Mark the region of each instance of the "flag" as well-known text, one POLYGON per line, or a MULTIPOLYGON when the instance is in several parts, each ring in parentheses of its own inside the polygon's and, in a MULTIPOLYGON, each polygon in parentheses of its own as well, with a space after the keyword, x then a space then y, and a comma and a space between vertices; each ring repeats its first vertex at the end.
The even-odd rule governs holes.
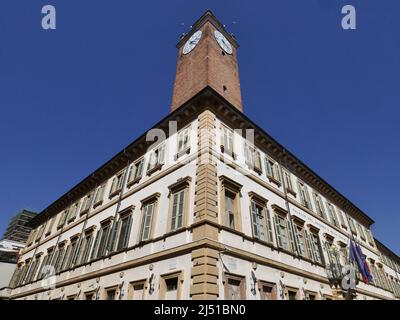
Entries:
POLYGON ((366 260, 366 256, 362 253, 361 247, 357 244, 355 244, 351 239, 350 244, 350 261, 352 262, 356 262, 357 265, 362 277, 363 281, 367 284, 373 280, 369 267, 366 260))
POLYGON ((367 278, 367 284, 371 282, 372 282, 373 278, 369 267, 366 259, 366 255, 363 254, 360 246, 358 245, 360 244, 356 244, 356 248, 361 258, 365 277, 367 278))

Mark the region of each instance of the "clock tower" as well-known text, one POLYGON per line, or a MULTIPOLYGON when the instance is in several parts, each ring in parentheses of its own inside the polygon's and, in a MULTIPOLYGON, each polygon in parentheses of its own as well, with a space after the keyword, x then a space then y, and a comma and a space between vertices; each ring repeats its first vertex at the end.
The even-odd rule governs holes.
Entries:
POLYGON ((211 11, 206 11, 195 23, 192 27, 189 33, 183 36, 177 45, 178 51, 178 57, 171 109, 171 113, 203 89, 207 87, 211 87, 229 102, 242 112, 242 103, 237 58, 237 50, 239 46, 234 36, 228 33, 211 11))

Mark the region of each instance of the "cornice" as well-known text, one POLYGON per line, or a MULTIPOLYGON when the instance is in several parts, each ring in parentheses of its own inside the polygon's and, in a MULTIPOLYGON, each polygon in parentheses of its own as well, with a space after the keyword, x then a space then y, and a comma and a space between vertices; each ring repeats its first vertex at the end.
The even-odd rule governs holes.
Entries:
MULTIPOLYGON (((149 129, 158 128, 169 132, 168 121, 177 121, 180 128, 190 121, 195 119, 198 114, 206 109, 209 109, 225 120, 236 129, 254 129, 255 144, 261 149, 265 151, 272 157, 286 163, 286 167, 306 182, 347 213, 357 220, 369 226, 375 222, 372 219, 340 193, 319 176, 272 137, 240 111, 232 105, 213 89, 207 86, 181 106, 169 114, 149 129)), ((38 215, 31 220, 29 224, 33 227, 37 226, 48 218, 58 213, 126 166, 127 162, 135 160, 144 154, 152 142, 146 142, 146 135, 147 131, 98 169, 85 178, 78 184, 51 204, 38 215)))

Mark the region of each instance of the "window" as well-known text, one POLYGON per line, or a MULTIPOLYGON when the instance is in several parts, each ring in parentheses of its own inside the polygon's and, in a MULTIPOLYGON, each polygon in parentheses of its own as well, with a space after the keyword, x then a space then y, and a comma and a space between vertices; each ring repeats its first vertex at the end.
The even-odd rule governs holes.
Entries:
POLYGON ((276 162, 266 157, 265 159, 266 169, 266 174, 270 181, 274 182, 280 186, 281 182, 281 178, 279 164, 276 162))
POLYGON ((306 300, 317 300, 317 294, 318 293, 314 292, 307 291, 306 294, 306 300))
POLYGON ((368 241, 372 246, 374 243, 373 237, 371 231, 368 229, 366 229, 366 234, 368 241))
POLYGON ((103 184, 96 189, 94 197, 94 201, 93 206, 94 208, 101 204, 103 200, 105 187, 105 184, 103 184))
POLYGON ((289 250, 287 223, 286 224, 286 219, 278 215, 275 215, 275 223, 276 229, 277 243, 279 247, 285 249, 285 250, 289 250))
POLYGON ((71 237, 71 242, 67 250, 67 252, 66 257, 64 261, 64 265, 62 267, 63 271, 64 270, 71 268, 75 265, 78 246, 78 241, 79 235, 77 235, 72 238, 71 237))
POLYGON ((131 300, 143 300, 145 296, 145 282, 144 280, 142 281, 138 281, 130 284, 128 295, 128 299, 131 300))
POLYGON ((164 162, 165 152, 165 145, 163 144, 151 151, 148 165, 147 172, 148 175, 152 173, 157 170, 161 169, 162 166, 164 162))
POLYGON ((50 235, 56 219, 56 215, 55 217, 51 218, 48 223, 46 231, 45 236, 49 236, 50 235))
POLYGON ((116 300, 117 291, 116 288, 112 288, 110 289, 106 289, 105 299, 108 300, 116 300))
POLYGON ((252 225, 253 234, 254 238, 272 243, 273 242, 272 229, 272 224, 270 219, 269 212, 266 206, 268 201, 259 196, 254 194, 255 193, 250 193, 250 209, 252 225))
POLYGON ((43 279, 43 278, 49 271, 49 270, 48 266, 50 265, 53 249, 54 248, 49 248, 47 252, 47 255, 43 258, 42 263, 39 270, 36 280, 43 279))
POLYGON ((59 220, 57 225, 57 229, 59 229, 63 227, 66 221, 67 216, 68 214, 68 210, 65 210, 59 214, 59 220))
POLYGON ((187 221, 189 201, 188 200, 191 177, 187 176, 187 177, 179 179, 176 183, 168 187, 170 192, 169 193, 170 205, 169 203, 168 226, 168 231, 174 231, 187 225, 187 221))
POLYGON ((338 210, 338 214, 341 226, 345 229, 347 230, 347 225, 345 220, 346 220, 344 212, 340 210, 338 210))
POLYGON ((35 280, 36 278, 36 274, 40 264, 40 255, 37 255, 31 266, 29 273, 26 280, 26 283, 29 283, 35 280))
POLYGON ((313 192, 314 206, 315 204, 316 213, 320 216, 326 219, 325 215, 325 211, 322 199, 319 194, 318 194, 315 192, 313 192))
POLYGON ((178 139, 177 158, 178 158, 185 153, 188 153, 190 150, 190 127, 183 129, 182 130, 178 132, 178 139))
POLYGON ((145 241, 151 239, 154 228, 155 212, 156 208, 157 200, 160 195, 159 193, 156 194, 144 200, 142 200, 142 220, 140 236, 140 241, 145 241))
POLYGON ((82 205, 80 211, 80 215, 81 215, 89 211, 91 205, 91 201, 93 196, 93 192, 87 194, 83 199, 82 205))
POLYGON ((287 300, 296 300, 300 299, 298 297, 298 290, 296 289, 291 288, 287 288, 286 290, 285 288, 285 295, 287 300))
POLYGON ((328 241, 325 241, 325 248, 327 253, 328 259, 328 265, 329 269, 332 274, 333 277, 337 279, 341 277, 341 273, 342 265, 341 265, 339 252, 334 244, 333 244, 332 240, 328 241))
POLYGON ((348 218, 351 232, 355 235, 357 235, 357 231, 355 226, 354 221, 351 217, 348 218))
POLYGON ((35 240, 35 242, 39 242, 44 232, 45 226, 45 224, 42 224, 38 229, 35 240))
POLYGON ((68 211, 67 222, 68 223, 73 222, 71 221, 75 220, 79 207, 79 201, 78 201, 71 206, 68 211))
POLYGON ((131 229, 132 219, 132 209, 129 209, 128 212, 121 213, 120 215, 121 217, 119 221, 119 234, 117 244, 117 251, 123 250, 127 248, 129 243, 129 238, 131 229))
POLYGON ((170 300, 176 300, 177 296, 178 284, 178 278, 176 277, 172 278, 165 279, 166 292, 165 299, 170 300))
POLYGON ((55 273, 59 273, 61 271, 63 262, 65 257, 65 243, 63 243, 59 245, 58 249, 55 253, 52 264, 54 267, 55 273))
POLYGON ((222 152, 235 158, 234 151, 234 131, 224 126, 221 126, 221 131, 222 129, 221 136, 221 152, 222 152))
POLYGON ((37 229, 33 230, 31 230, 30 234, 27 240, 27 244, 28 246, 32 244, 36 236, 37 229))
POLYGON ((298 191, 300 196, 300 200, 304 207, 305 206, 307 208, 312 210, 312 208, 309 195, 307 186, 303 183, 299 181, 298 182, 298 191))
POLYGON ((276 300, 276 285, 272 283, 261 281, 259 282, 260 298, 262 300, 276 300))
POLYGON ((260 174, 262 173, 261 164, 261 159, 260 152, 257 150, 247 142, 245 142, 244 148, 245 162, 248 167, 253 170, 259 173, 260 174))
POLYGON ((137 182, 140 180, 143 174, 144 159, 142 158, 134 163, 130 168, 128 176, 128 187, 137 182))
POLYGON ((280 207, 274 204, 272 207, 275 212, 274 218, 276 238, 277 238, 277 244, 279 248, 296 253, 297 251, 296 245, 296 241, 294 235, 294 231, 293 231, 291 222, 286 219, 287 211, 280 207))
POLYGON ((102 257, 106 254, 107 248, 107 243, 110 230, 110 221, 108 221, 108 222, 102 225, 100 230, 99 231, 100 233, 99 242, 100 240, 97 250, 96 258, 98 258, 102 257))
POLYGON ((294 222, 293 226, 297 242, 298 252, 301 256, 305 257, 309 257, 309 254, 307 253, 305 235, 303 226, 295 223, 294 222))
POLYGON ((296 196, 296 194, 294 190, 292 180, 291 175, 288 171, 284 170, 283 171, 284 182, 285 184, 286 190, 287 192, 292 194, 292 195, 296 196))
POLYGON ((224 277, 225 300, 244 300, 245 298, 245 279, 244 277, 225 274, 224 277))
POLYGON ((172 207, 172 214, 170 230, 172 231, 181 228, 183 223, 184 203, 185 190, 181 190, 176 192, 172 195, 173 202, 172 207))
POLYGON ((241 231, 240 211, 239 210, 240 206, 239 201, 240 191, 242 186, 234 181, 224 176, 220 176, 221 186, 221 193, 222 197, 221 201, 222 219, 222 224, 229 228, 241 231))
POLYGON ((109 196, 112 197, 119 193, 122 190, 124 181, 124 171, 119 173, 113 178, 109 196))
POLYGON ((361 226, 360 223, 356 222, 356 226, 358 230, 358 232, 360 235, 361 239, 365 241, 366 239, 366 238, 362 224, 361 226))
POLYGON ((89 255, 90 251, 93 241, 93 229, 92 229, 89 231, 85 232, 85 237, 83 240, 82 247, 82 251, 80 257, 78 257, 77 262, 79 264, 83 264, 87 263, 89 259, 89 255))
POLYGON ((166 275, 161 276, 160 291, 160 299, 171 300, 177 300, 181 298, 181 284, 183 281, 183 275, 181 271, 178 272, 166 275))
POLYGON ((142 229, 141 240, 143 241, 148 240, 151 236, 151 232, 152 222, 154 210, 154 203, 149 203, 144 206, 143 211, 143 218, 142 229))
POLYGON ((323 265, 325 264, 321 245, 318 234, 317 232, 311 232, 309 233, 305 231, 306 241, 310 253, 311 253, 310 257, 311 257, 313 261, 323 265))
POLYGON ((332 223, 337 227, 339 227, 338 220, 336 214, 335 209, 333 205, 327 202, 327 209, 329 218, 332 223))
POLYGON ((84 296, 85 300, 94 300, 95 297, 94 292, 88 292, 87 294, 86 292, 84 296))

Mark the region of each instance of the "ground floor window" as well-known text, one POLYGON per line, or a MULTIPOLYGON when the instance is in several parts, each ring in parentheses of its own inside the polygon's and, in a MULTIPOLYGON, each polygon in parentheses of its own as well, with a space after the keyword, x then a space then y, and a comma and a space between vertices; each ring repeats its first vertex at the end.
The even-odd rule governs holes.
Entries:
POLYGON ((224 275, 224 279, 225 299, 228 300, 241 300, 245 299, 245 277, 227 274, 224 275))

